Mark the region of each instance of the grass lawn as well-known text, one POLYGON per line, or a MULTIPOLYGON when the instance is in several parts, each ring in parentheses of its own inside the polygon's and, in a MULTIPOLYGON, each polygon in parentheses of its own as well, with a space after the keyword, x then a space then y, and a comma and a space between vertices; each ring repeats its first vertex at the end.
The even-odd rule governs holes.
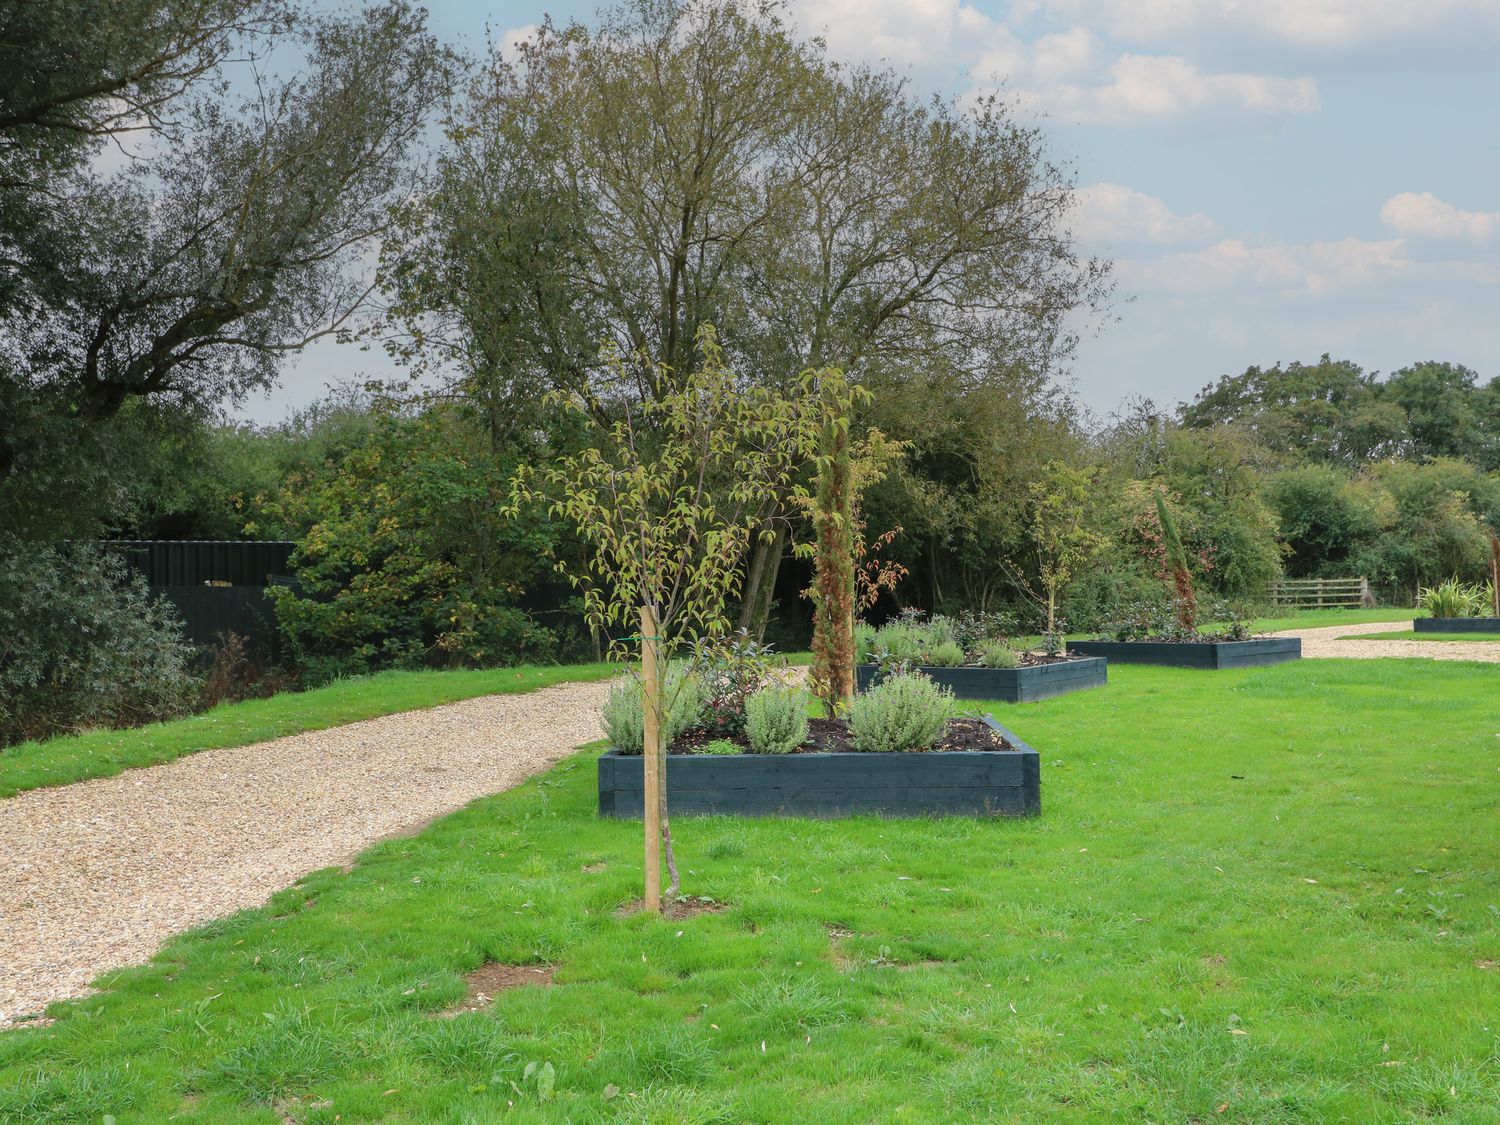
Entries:
POLYGON ((1500 764, 1491 672, 1472 664, 1318 660, 1229 673, 1119 666, 1107 688, 995 711, 1043 754, 1043 815, 1034 821, 682 820, 675 825, 686 890, 729 904, 727 911, 674 922, 615 911, 639 893, 640 825, 596 820, 593 754, 583 753, 528 784, 369 851, 350 872, 321 871, 271 902, 173 941, 153 965, 119 975, 110 992, 54 1009, 55 1025, 0 1034, 0 1121, 164 1122, 871 1122, 1021 1121, 1496 1122, 1500 1111, 1500 764), (502 992, 492 1010, 432 1020, 464 994, 463 975, 489 960, 555 965, 555 985, 502 992))
POLYGON ((1378 608, 1323 609, 1292 611, 1283 616, 1259 618, 1249 623, 1255 632, 1271 632, 1342 625, 1410 621, 1417 617, 1427 616, 1426 611, 1397 607, 1376 607, 1378 608))
POLYGON ((1500 633, 1454 633, 1399 631, 1390 631, 1347 636, 1338 638, 1340 640, 1390 640, 1413 641, 1463 642, 1500 642, 1500 633))
POLYGON ((612 674, 611 665, 517 667, 486 670, 390 672, 343 680, 322 688, 221 706, 187 718, 122 730, 103 730, 0 748, 0 799, 24 790, 117 774, 127 768, 157 764, 202 750, 240 745, 490 694, 525 691, 565 681, 596 679, 612 674))

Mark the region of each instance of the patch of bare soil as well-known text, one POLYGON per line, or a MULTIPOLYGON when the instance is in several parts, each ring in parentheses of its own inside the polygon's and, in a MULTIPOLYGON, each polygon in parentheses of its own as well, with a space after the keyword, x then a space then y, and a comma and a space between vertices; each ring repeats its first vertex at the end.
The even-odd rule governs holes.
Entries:
MULTIPOLYGON (((672 920, 683 920, 701 915, 723 913, 729 909, 729 904, 701 896, 686 896, 678 898, 662 900, 662 917, 672 920)), ((643 899, 635 899, 620 906, 615 912, 616 917, 624 918, 640 912, 644 909, 643 899)))
POLYGON ((451 1007, 432 1014, 432 1018, 449 1018, 486 1009, 492 1005, 496 996, 507 990, 526 987, 547 987, 552 985, 555 965, 517 965, 489 962, 465 976, 466 994, 464 1000, 451 1007))

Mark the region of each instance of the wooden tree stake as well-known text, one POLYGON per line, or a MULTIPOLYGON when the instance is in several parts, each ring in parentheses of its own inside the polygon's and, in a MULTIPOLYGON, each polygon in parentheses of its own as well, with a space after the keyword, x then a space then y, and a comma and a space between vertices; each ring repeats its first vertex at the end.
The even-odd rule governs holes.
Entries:
POLYGON ((642 662, 644 726, 643 767, 644 789, 644 834, 645 910, 659 913, 661 909, 661 882, 660 859, 661 824, 661 688, 658 670, 658 641, 656 616, 651 606, 643 605, 641 609, 642 662))

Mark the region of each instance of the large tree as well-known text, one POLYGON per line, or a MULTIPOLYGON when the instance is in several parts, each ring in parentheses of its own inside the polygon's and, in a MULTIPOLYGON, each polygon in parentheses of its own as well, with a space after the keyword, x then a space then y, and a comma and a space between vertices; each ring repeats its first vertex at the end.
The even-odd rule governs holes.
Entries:
POLYGON ((5 76, 0 89, 0 416, 0 521, 33 534, 59 533, 47 511, 89 508, 111 474, 90 473, 82 462, 106 462, 119 419, 137 408, 206 411, 275 380, 281 358, 319 336, 339 331, 364 304, 370 287, 358 268, 387 225, 390 206, 411 190, 412 150, 444 83, 445 57, 425 29, 423 13, 395 0, 349 15, 305 18, 278 1, 165 0, 96 5, 97 24, 81 23, 75 5, 42 0, 7 8, 5 76), (100 151, 129 131, 132 157, 113 174, 101 170, 100 151))
MULTIPOLYGON (((1067 314, 1103 301, 1107 268, 1076 256, 1068 236, 1069 177, 1046 157, 1040 134, 1017 123, 999 101, 969 111, 941 101, 921 102, 889 71, 833 64, 818 42, 799 39, 776 4, 743 5, 714 0, 634 0, 590 26, 545 24, 510 56, 496 54, 454 108, 436 191, 409 210, 403 236, 388 247, 393 347, 420 364, 441 341, 456 392, 509 427, 530 416, 541 385, 592 395, 600 380, 599 344, 606 340, 633 361, 639 397, 655 393, 654 372, 692 370, 697 328, 713 322, 732 365, 749 381, 786 386, 804 369, 838 365, 873 388, 939 370, 958 387, 1047 379, 1071 352, 1067 314)), ((761 515, 766 536, 752 559, 745 620, 762 619, 786 541, 785 497, 767 496, 761 515)), ((593 409, 607 417, 612 405, 592 396, 593 409)))

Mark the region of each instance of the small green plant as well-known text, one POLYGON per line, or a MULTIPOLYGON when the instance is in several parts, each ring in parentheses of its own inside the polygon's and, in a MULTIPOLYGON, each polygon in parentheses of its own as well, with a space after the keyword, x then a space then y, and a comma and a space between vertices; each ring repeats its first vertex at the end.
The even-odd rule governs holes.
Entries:
POLYGON ((907 673, 890 676, 856 699, 849 720, 855 750, 867 752, 897 752, 926 750, 933 745, 941 734, 951 713, 953 698, 951 691, 940 688, 920 673, 907 673))
POLYGON ((701 753, 715 755, 729 755, 741 753, 741 747, 729 740, 720 738, 710 741, 698 748, 701 753))
POLYGON ((1005 643, 997 641, 987 645, 980 651, 979 662, 981 666, 994 669, 1012 669, 1017 667, 1019 663, 1019 658, 1016 652, 1005 643))
POLYGON ((892 659, 901 661, 920 662, 928 643, 925 631, 918 625, 898 622, 886 625, 877 631, 874 640, 874 650, 885 654, 892 659))
POLYGON ((1464 584, 1454 577, 1434 587, 1430 587, 1420 590, 1417 601, 1418 607, 1426 610, 1434 617, 1462 617, 1483 615, 1488 609, 1486 602, 1487 592, 1476 585, 1464 584))
MULTIPOLYGON (((642 683, 632 673, 618 678, 611 686, 601 712, 601 725, 611 744, 623 753, 641 754, 644 746, 644 708, 642 683)), ((684 664, 671 666, 663 680, 663 702, 662 745, 667 747, 686 730, 702 723, 707 702, 703 686, 684 664)))
POLYGON ((965 652, 958 644, 951 641, 946 641, 932 645, 926 655, 926 664, 937 667, 961 667, 965 662, 965 652))
POLYGON ((952 618, 942 615, 934 615, 927 621, 925 628, 930 644, 936 646, 958 643, 958 632, 956 623, 952 618))
POLYGON ((770 684, 746 699, 747 734, 752 752, 762 754, 783 754, 792 752, 806 740, 808 723, 807 716, 809 697, 806 692, 780 684, 770 684))
POLYGON ((864 622, 856 623, 855 632, 856 663, 871 663, 876 647, 876 640, 878 633, 874 626, 864 622))

